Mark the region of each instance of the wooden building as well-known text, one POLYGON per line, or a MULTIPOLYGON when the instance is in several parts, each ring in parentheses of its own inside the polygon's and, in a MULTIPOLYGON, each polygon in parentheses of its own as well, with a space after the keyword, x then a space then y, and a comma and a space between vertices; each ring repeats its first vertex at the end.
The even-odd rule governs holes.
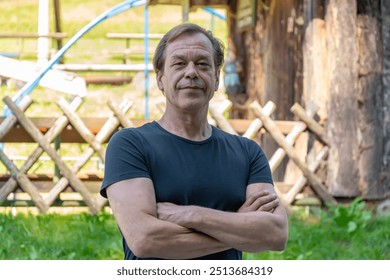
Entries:
MULTIPOLYGON (((330 150, 326 174, 326 184, 330 193, 336 197, 355 197, 360 195, 367 199, 384 199, 390 196, 390 0, 347 0, 343 1, 331 0, 189 0, 185 1, 151 0, 150 4, 177 4, 185 6, 183 11, 200 7, 224 7, 228 12, 229 48, 235 50, 239 62, 242 66, 242 70, 239 74, 244 90, 231 98, 235 103, 233 114, 245 118, 252 118, 250 110, 245 110, 247 104, 257 99, 262 105, 271 100, 278 106, 272 118, 283 120, 293 120, 294 116, 289 109, 296 101, 308 110, 316 110, 316 119, 325 126, 330 143, 330 150)), ((309 139, 309 144, 314 143, 313 139, 309 139)))

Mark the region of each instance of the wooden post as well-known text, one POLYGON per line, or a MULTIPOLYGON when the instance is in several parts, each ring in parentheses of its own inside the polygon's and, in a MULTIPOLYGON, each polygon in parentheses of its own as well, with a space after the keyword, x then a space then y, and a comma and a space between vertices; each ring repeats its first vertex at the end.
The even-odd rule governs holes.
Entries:
MULTIPOLYGON (((322 124, 327 120, 327 110, 329 99, 329 89, 330 85, 329 83, 328 62, 326 40, 326 28, 324 20, 317 18, 308 18, 309 22, 305 32, 303 48, 303 65, 304 70, 303 81, 303 95, 302 99, 304 102, 306 110, 308 108, 308 104, 313 103, 318 107, 317 114, 319 118, 319 122, 322 124)), ((312 3, 317 1, 308 1, 312 3)))
MULTIPOLYGON (((60 33, 62 32, 61 23, 61 14, 60 1, 58 0, 54 0, 54 8, 55 26, 55 31, 56 33, 60 33)), ((57 44, 57 50, 60 50, 62 47, 62 38, 58 38, 57 40, 56 38, 57 44)), ((63 63, 63 61, 60 62, 63 63)))
MULTIPOLYGON (((262 120, 264 126, 278 144, 278 145, 284 149, 286 153, 289 157, 302 171, 304 175, 309 181, 311 186, 314 191, 324 202, 328 202, 336 205, 337 201, 326 191, 326 187, 323 184, 320 178, 319 178, 312 172, 309 169, 304 162, 301 161, 298 156, 295 152, 293 148, 286 141, 283 134, 269 117, 264 114, 261 110, 254 110, 255 114, 262 120)), ((262 106, 258 105, 260 108, 262 106)))
POLYGON ((333 0, 329 0, 326 13, 326 23, 328 54, 330 97, 327 127, 327 132, 330 143, 329 163, 327 173, 327 184, 332 195, 340 197, 354 197, 361 194, 358 188, 359 176, 359 172, 358 165, 359 161, 358 124, 358 104, 357 95, 358 83, 357 50, 356 17, 357 13, 356 0, 347 0, 341 1, 333 0))
MULTIPOLYGON (((49 0, 39 0, 38 26, 38 34, 42 36, 49 34, 49 0)), ((46 63, 48 62, 49 56, 49 52, 50 38, 44 37, 39 37, 38 40, 38 59, 37 63, 42 66, 46 63)))
POLYGON ((31 120, 26 117, 23 113, 12 101, 7 95, 3 100, 9 107, 13 112, 17 118, 19 122, 36 142, 40 145, 43 149, 52 159, 61 171, 62 175, 66 177, 74 188, 81 194, 85 202, 88 206, 92 214, 97 214, 100 210, 94 199, 91 194, 80 180, 75 175, 61 159, 60 157, 41 133, 34 125, 31 120))

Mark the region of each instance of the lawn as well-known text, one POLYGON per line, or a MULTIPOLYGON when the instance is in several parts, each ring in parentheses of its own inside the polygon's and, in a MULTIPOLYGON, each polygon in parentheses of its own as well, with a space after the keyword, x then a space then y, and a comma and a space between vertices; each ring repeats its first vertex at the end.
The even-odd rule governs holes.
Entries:
MULTIPOLYGON (((120 234, 112 214, 103 212, 95 216, 84 214, 61 215, 57 214, 41 215, 25 215, 19 214, 14 217, 10 214, 0 214, 0 259, 25 259, 62 260, 73 259, 80 260, 123 259, 120 234)), ((390 215, 386 217, 378 217, 363 221, 362 211, 352 217, 347 224, 358 224, 355 228, 346 226, 337 222, 337 218, 334 214, 309 215, 297 210, 289 219, 289 240, 285 250, 281 252, 265 252, 258 254, 244 254, 244 259, 284 260, 390 260, 390 215)))

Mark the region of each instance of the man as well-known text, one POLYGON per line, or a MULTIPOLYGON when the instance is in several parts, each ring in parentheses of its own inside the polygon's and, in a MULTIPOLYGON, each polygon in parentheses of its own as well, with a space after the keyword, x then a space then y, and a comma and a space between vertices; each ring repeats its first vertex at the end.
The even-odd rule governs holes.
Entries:
POLYGON ((223 45, 207 31, 196 25, 187 23, 175 27, 166 34, 159 44, 153 61, 159 88, 166 96, 166 110, 161 119, 138 128, 123 129, 112 137, 108 146, 106 156, 105 176, 100 194, 108 198, 123 237, 125 259, 161 258, 166 259, 242 259, 242 251, 255 252, 266 250, 283 250, 287 239, 287 220, 285 212, 276 195, 267 159, 258 145, 252 140, 228 134, 208 124, 207 117, 209 102, 217 89, 223 58, 223 45))

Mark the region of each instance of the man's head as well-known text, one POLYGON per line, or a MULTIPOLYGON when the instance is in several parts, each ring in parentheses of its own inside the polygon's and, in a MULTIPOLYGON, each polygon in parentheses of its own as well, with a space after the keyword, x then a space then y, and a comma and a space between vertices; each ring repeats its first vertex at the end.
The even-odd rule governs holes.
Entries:
POLYGON ((153 60, 153 65, 156 73, 160 71, 163 71, 166 57, 166 49, 169 44, 179 37, 184 34, 189 34, 200 33, 205 35, 210 41, 213 47, 214 51, 214 60, 216 71, 220 70, 224 62, 224 46, 221 41, 214 37, 211 32, 206 30, 198 25, 190 23, 184 23, 173 28, 165 34, 157 46, 155 54, 153 60))

